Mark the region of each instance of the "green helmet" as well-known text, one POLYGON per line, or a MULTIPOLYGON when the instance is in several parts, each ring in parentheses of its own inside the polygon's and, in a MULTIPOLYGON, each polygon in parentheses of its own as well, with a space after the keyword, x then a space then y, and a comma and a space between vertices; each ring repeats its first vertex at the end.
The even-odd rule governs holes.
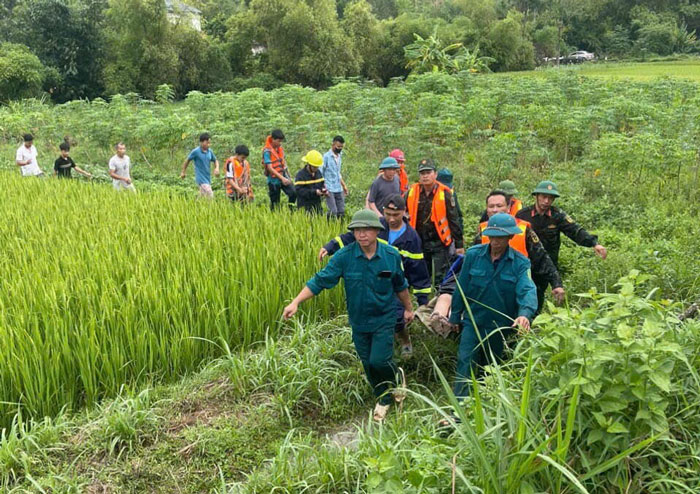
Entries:
POLYGON ((437 177, 437 181, 448 187, 448 188, 452 189, 453 178, 453 174, 448 168, 443 168, 438 171, 437 177))
POLYGON ((537 186, 532 193, 532 195, 541 194, 546 194, 551 195, 555 197, 561 197, 557 189, 557 185, 551 181, 541 181, 537 186))
POLYGON ((515 218, 509 214, 505 213, 496 213, 488 221, 487 228, 482 233, 482 235, 490 237, 502 237, 520 234, 521 232, 517 225, 515 218))
POLYGON ((364 209, 356 212, 353 216, 348 228, 352 230, 356 228, 373 228, 381 230, 384 230, 384 226, 380 223, 379 216, 375 212, 368 209, 364 209))
POLYGON ((400 167, 397 160, 396 159, 391 157, 386 157, 388 158, 384 158, 379 167, 380 170, 389 169, 399 169, 400 167))
POLYGON ((504 180, 498 183, 497 191, 498 190, 503 192, 507 195, 512 196, 517 194, 518 192, 515 185, 513 181, 508 180, 504 180))

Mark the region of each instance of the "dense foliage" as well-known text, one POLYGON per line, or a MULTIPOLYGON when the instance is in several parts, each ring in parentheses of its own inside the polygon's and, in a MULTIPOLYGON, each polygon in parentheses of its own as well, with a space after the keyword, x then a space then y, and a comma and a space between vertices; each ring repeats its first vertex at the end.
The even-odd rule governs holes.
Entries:
MULTIPOLYGON (((385 86, 392 78, 426 70, 425 53, 407 48, 418 40, 430 39, 431 58, 444 61, 428 65, 451 72, 471 69, 505 71, 532 69, 547 57, 556 57, 581 48, 594 52, 600 57, 643 57, 699 51, 695 32, 700 26, 700 6, 688 0, 675 0, 666 2, 594 1, 447 0, 436 2, 401 0, 190 0, 184 3, 200 9, 202 32, 195 31, 179 0, 172 0, 175 10, 169 13, 165 0, 0 0, 0 40, 26 45, 52 73, 42 83, 55 101, 96 97, 133 91, 152 98, 158 85, 168 83, 181 98, 191 90, 206 92, 222 89, 239 90, 251 87, 273 88, 288 82, 326 88, 338 77, 369 79, 385 86), (461 46, 460 53, 454 53, 454 46, 461 46)), ((1 92, 0 102, 18 97, 15 93, 1 92)))

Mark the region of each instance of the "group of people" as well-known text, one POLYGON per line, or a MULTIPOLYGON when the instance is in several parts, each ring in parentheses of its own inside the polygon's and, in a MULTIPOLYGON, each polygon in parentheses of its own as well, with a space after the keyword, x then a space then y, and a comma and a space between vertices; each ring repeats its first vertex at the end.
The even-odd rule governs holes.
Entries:
MULTIPOLYGON (((532 192, 534 203, 525 207, 512 180, 502 181, 485 199, 485 208, 469 249, 465 249, 464 218, 452 185, 453 174, 447 169, 439 169, 430 157, 418 161, 418 182, 410 185, 403 151, 394 148, 383 161, 365 199, 365 208, 354 214, 348 231, 327 242, 318 253, 319 260, 330 257, 328 264, 315 274, 283 312, 285 320, 293 316, 301 303, 344 280, 348 313, 355 347, 377 400, 372 416, 383 421, 393 400, 400 401, 404 395, 391 390, 406 377, 393 360, 395 339, 399 343, 402 359, 410 356, 413 350, 407 326, 416 316, 435 333, 443 337, 461 333, 454 390, 457 398, 464 398, 470 393, 469 381, 489 362, 502 359, 505 344, 519 330, 529 330, 533 318, 542 310, 548 286, 556 303, 564 301, 565 293, 558 267, 562 232, 579 245, 593 249, 604 260, 608 253, 598 240, 552 203, 560 196, 556 183, 542 180, 532 192), (409 287, 417 300, 418 310, 414 313, 409 287)), ((266 177, 271 209, 277 209, 283 192, 291 204, 312 213, 320 213, 325 198, 329 217, 343 217, 348 189, 342 175, 343 136, 337 135, 325 155, 313 149, 300 159, 304 164, 292 182, 282 144, 286 136, 278 128, 268 135, 262 150, 262 166, 266 177)), ((226 195, 233 201, 250 202, 254 198, 248 147, 239 144, 223 166, 226 195)), ((189 164, 193 162, 200 196, 212 198, 211 164, 217 177, 221 166, 211 148, 211 136, 205 132, 199 136, 200 145, 191 151, 183 163, 180 178, 185 178, 189 164)), ((109 162, 109 173, 115 189, 135 192, 125 145, 119 141, 109 162)), ((15 157, 23 176, 43 176, 31 135, 27 134, 15 157)), ((92 175, 78 167, 70 156, 69 141, 62 143, 53 171, 59 177, 70 177, 72 169, 88 178, 92 175)))
MULTIPOLYGON (((393 401, 401 402, 405 395, 396 386, 406 382, 403 372, 394 362, 394 340, 398 341, 402 358, 411 356, 412 348, 407 326, 416 316, 437 335, 460 334, 454 392, 460 401, 469 396, 471 379, 477 377, 485 365, 502 360, 506 343, 519 331, 528 331, 534 318, 542 309, 548 286, 556 303, 564 301, 565 293, 558 268, 561 233, 581 246, 592 248, 604 260, 608 253, 598 240, 552 203, 560 196, 556 183, 544 180, 532 190, 533 204, 526 207, 516 196, 517 190, 513 181, 503 181, 485 197, 486 207, 470 247, 465 252, 461 214, 451 184, 439 181, 435 163, 430 159, 420 160, 418 165, 419 181, 395 193, 384 192, 386 183, 394 182, 402 167, 393 155, 381 161, 380 172, 367 197, 367 207, 353 215, 348 232, 331 240, 319 250, 319 259, 331 256, 326 266, 316 273, 283 311, 283 319, 293 317, 301 303, 336 285, 343 279, 353 342, 377 401, 373 411, 374 420, 383 422, 393 401), (408 288, 413 290, 419 307, 415 313, 408 288)), ((456 414, 451 421, 442 421, 444 426, 458 422, 456 414)), ((452 175, 442 172, 450 180, 452 175)))

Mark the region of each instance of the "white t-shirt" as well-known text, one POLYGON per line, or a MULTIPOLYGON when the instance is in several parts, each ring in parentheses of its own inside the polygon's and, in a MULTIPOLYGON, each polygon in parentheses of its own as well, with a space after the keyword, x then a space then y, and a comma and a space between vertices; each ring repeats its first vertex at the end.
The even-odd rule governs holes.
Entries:
POLYGON ((31 160, 29 164, 19 167, 23 176, 34 176, 42 174, 37 161, 37 150, 33 144, 29 149, 23 144, 17 149, 16 156, 16 161, 22 162, 27 160, 31 160))
MULTIPOLYGON (((109 161, 109 170, 113 171, 121 177, 126 178, 130 178, 130 158, 126 155, 122 158, 115 154, 109 161)), ((127 185, 121 180, 113 179, 113 186, 118 188, 127 185)))

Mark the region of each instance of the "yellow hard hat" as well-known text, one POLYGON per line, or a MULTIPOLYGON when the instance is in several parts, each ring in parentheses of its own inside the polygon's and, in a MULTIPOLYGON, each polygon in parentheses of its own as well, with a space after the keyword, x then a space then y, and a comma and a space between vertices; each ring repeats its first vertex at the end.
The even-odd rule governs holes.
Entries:
POLYGON ((323 158, 319 151, 314 150, 310 150, 302 159, 303 162, 315 167, 320 167, 323 163, 323 158))

